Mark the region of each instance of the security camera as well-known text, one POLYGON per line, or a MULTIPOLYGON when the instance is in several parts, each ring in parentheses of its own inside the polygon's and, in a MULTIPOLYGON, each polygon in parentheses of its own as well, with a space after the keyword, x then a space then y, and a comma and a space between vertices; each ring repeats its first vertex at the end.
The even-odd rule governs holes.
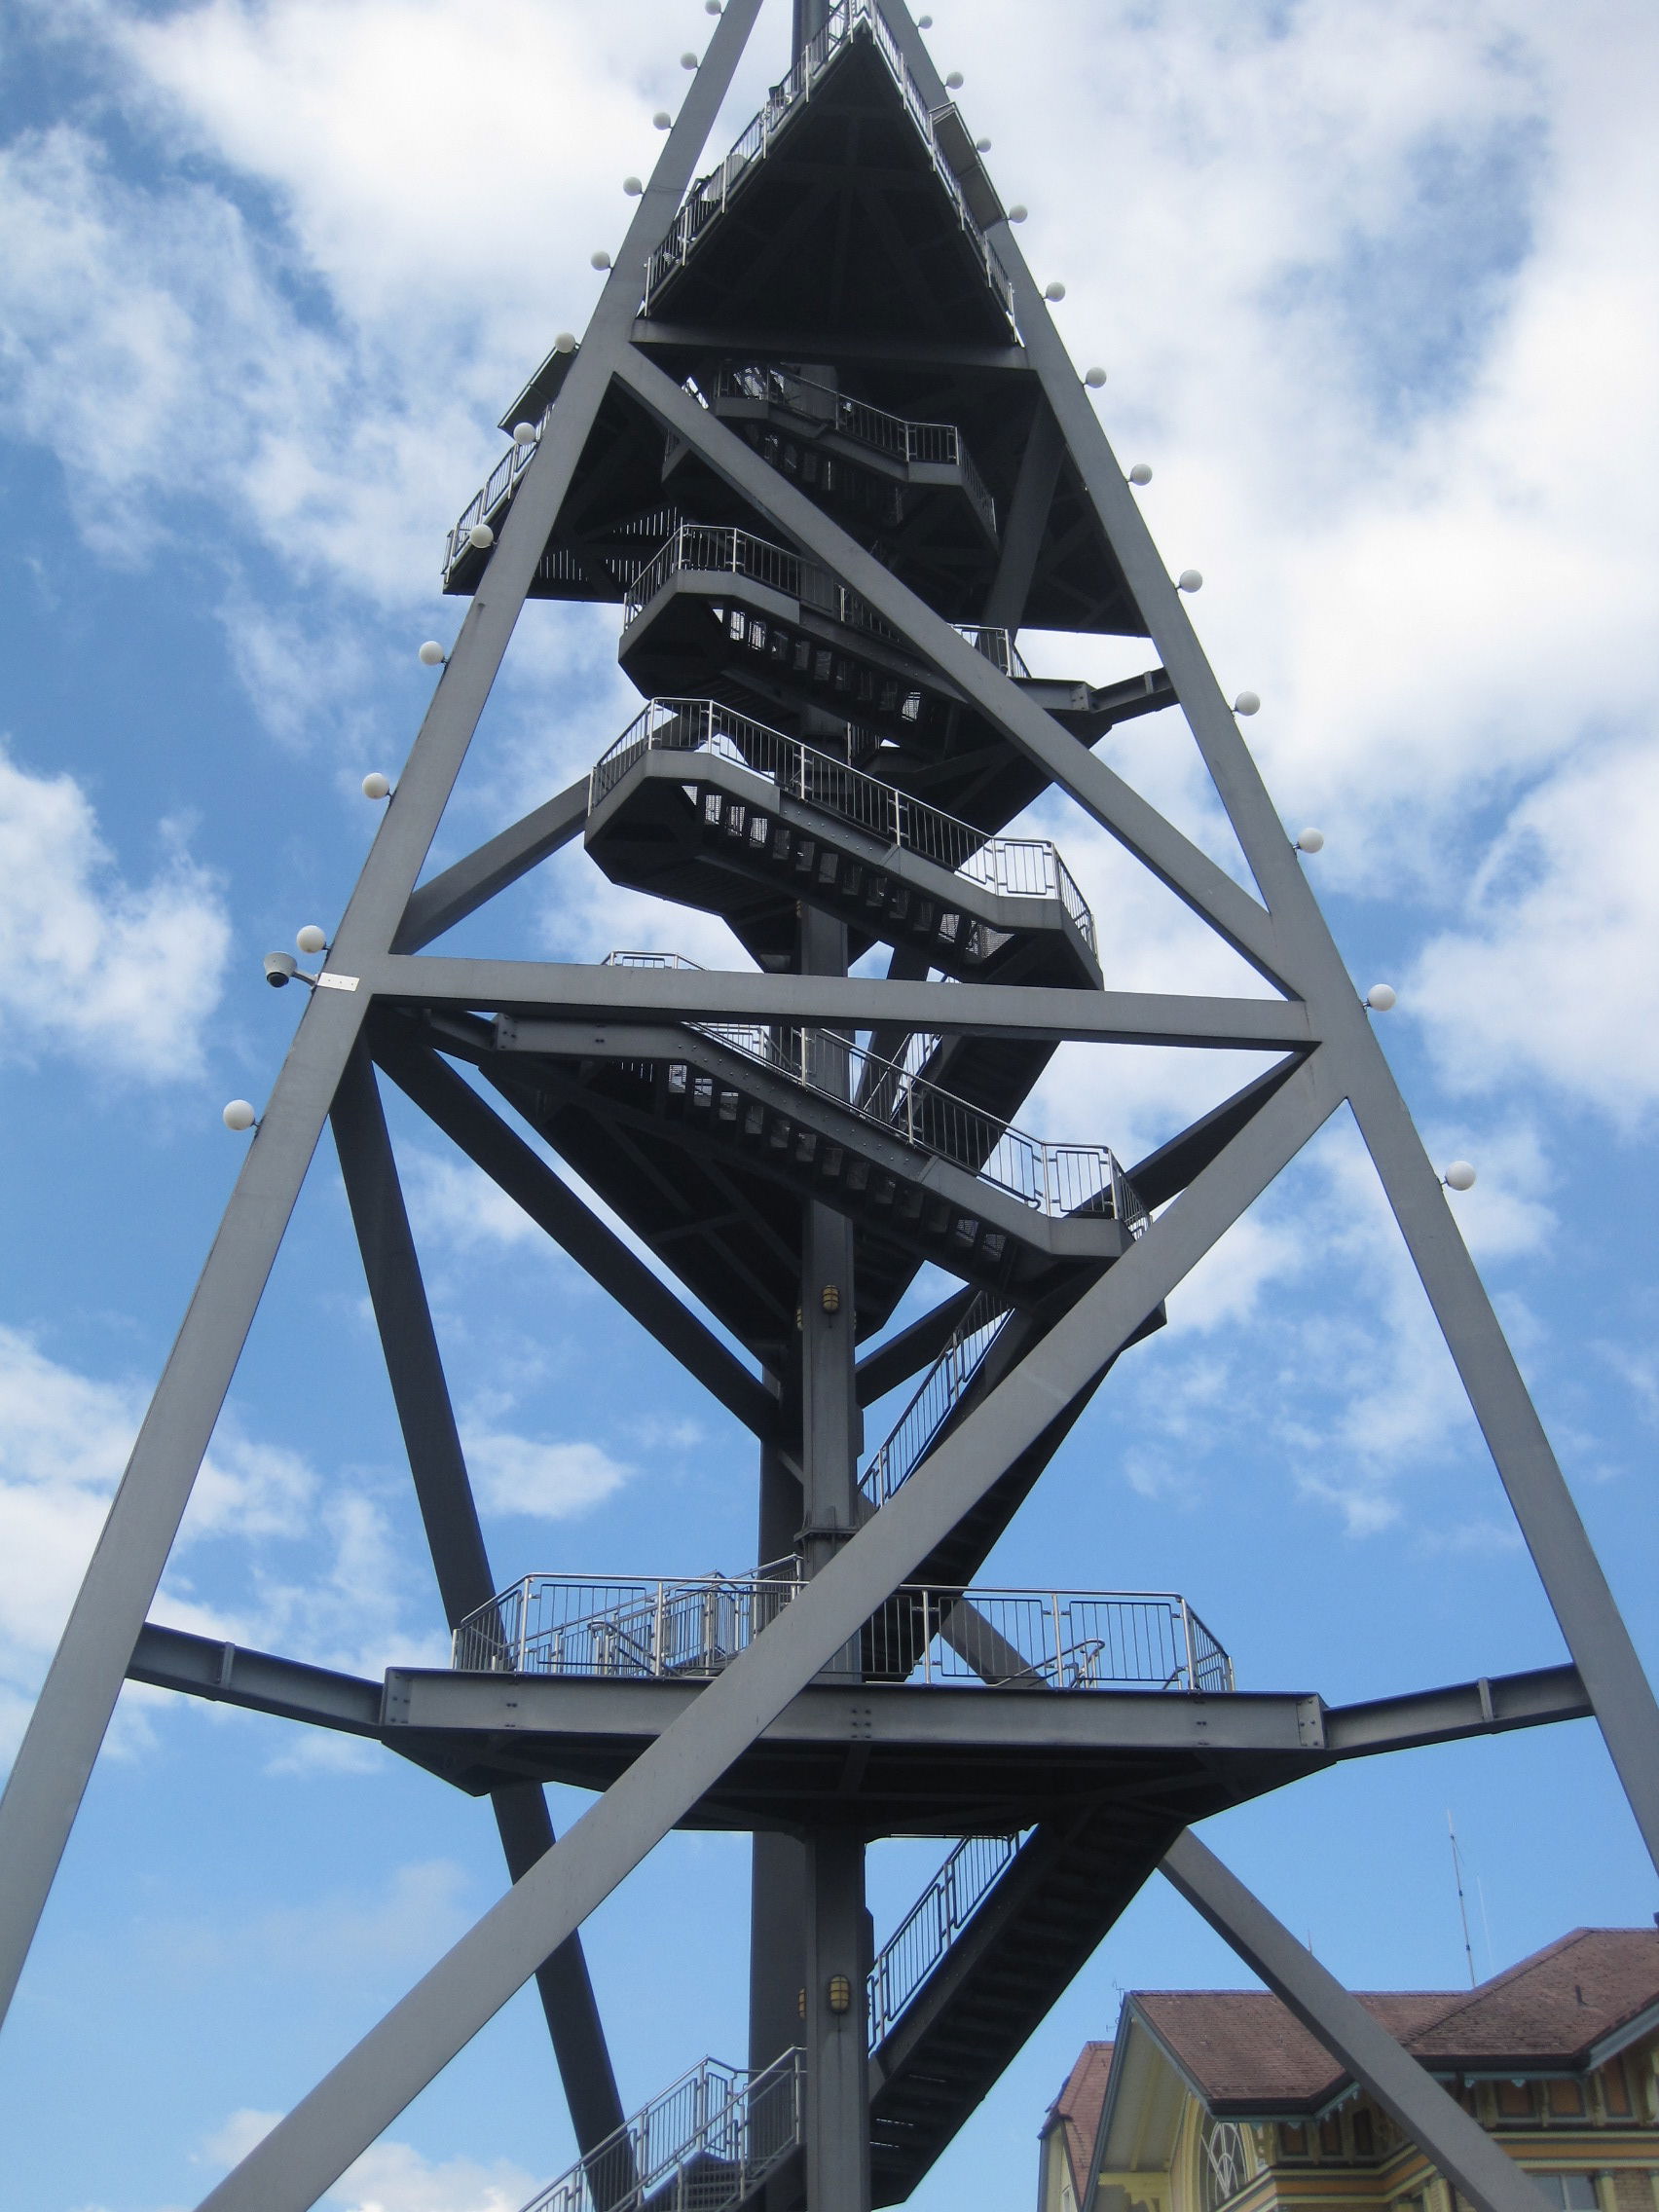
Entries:
POLYGON ((295 977, 299 965, 293 955, 282 951, 275 951, 264 956, 263 964, 266 980, 272 987, 282 988, 295 977))

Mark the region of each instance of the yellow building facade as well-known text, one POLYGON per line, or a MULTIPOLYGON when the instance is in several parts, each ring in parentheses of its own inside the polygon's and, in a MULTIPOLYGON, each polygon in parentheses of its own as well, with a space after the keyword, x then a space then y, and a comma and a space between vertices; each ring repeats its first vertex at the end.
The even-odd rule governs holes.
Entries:
MULTIPOLYGON (((1273 1996, 1248 1991, 1132 1992, 1124 1999, 1114 2042, 1088 2044, 1043 2124, 1038 2212, 1461 2212, 1456 2191, 1273 1996)), ((1362 1993, 1361 2001, 1534 2178, 1555 2212, 1659 2212, 1659 1930, 1579 1930, 1471 1991, 1362 1993)))

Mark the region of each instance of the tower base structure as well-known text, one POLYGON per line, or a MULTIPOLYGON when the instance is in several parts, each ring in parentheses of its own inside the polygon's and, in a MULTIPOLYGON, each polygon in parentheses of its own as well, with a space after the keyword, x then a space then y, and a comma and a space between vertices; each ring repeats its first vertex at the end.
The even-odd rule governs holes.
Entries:
POLYGON ((911 2192, 1152 1873, 1162 1872, 1483 2212, 1536 2212, 1527 2178, 1191 1833, 1193 1822, 1350 1757, 1594 1715, 1651 1851, 1659 1848, 1659 1714, 1486 1295, 1350 979, 963 121, 899 0, 794 6, 793 66, 719 166, 692 175, 760 3, 728 0, 582 340, 556 347, 502 420, 516 441, 448 536, 445 588, 471 604, 276 1085, 0 1807, 0 1990, 10 1996, 123 1679, 139 1678, 371 1739, 493 1806, 511 1889, 203 2202, 216 2212, 302 2212, 530 1977, 537 1978, 582 2161, 535 2201, 546 2212, 681 2205, 863 2212, 911 2192), (1312 1690, 1240 1691, 1222 1641, 1181 1594, 986 1588, 989 1554, 1120 1357, 1163 1323, 1165 1301, 1316 1131, 1345 1106, 1357 1121, 1567 1641, 1572 1664, 1332 1709, 1312 1690), (403 1093, 755 1436, 759 1463, 756 1566, 747 1576, 596 1581, 488 1559, 384 1119, 385 1086, 403 1093), (339 1156, 455 1659, 373 1682, 161 1629, 146 1616, 297 1194, 326 1124, 339 1156), (705 2062, 625 2120, 580 1945, 582 1920, 678 1825, 754 1835, 750 2063, 705 2062), (620 663, 647 703, 590 774, 438 874, 420 875, 514 625, 533 595, 618 604, 620 663), (666 948, 579 967, 426 949, 577 838, 609 879, 724 919, 749 966, 706 971, 666 948), (1050 791, 1103 828, 1272 986, 1260 999, 1111 990, 1088 903, 1055 847, 1010 830, 1050 791), (1062 1042, 1235 1050, 1265 1063, 1229 1099, 1136 1164, 1092 1126, 1057 1143, 1019 1126, 1028 1097, 1062 1042), (1102 735, 1152 712, 1185 718, 1250 869, 1249 889, 1221 870, 1096 755, 1102 735), (1148 667, 1107 688, 1031 676, 1018 649, 1024 627, 1145 639, 1148 667), (864 1905, 864 1851, 896 1833, 949 1843, 940 1870, 879 1949, 864 1905), (597 1194, 723 1334, 614 1233, 521 1128, 597 1194), (540 1784, 591 1789, 591 1809, 555 1842, 540 1784), (895 1392, 900 1416, 872 1445, 863 1417, 895 1392), (929 1271, 950 1287, 910 1318, 929 1271))

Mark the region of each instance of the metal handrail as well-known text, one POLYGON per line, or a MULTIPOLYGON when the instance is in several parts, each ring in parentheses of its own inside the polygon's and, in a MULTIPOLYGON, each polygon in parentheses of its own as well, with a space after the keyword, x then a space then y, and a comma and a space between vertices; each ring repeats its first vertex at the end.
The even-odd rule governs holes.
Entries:
POLYGON ((954 466, 962 477, 963 487, 994 535, 996 529, 996 506, 958 426, 950 423, 912 422, 844 394, 834 387, 777 365, 754 363, 722 365, 718 375, 717 397, 747 398, 783 406, 849 438, 905 462, 954 466))
POLYGON ((687 1024, 710 1040, 841 1106, 889 1138, 956 1165, 1050 1219, 1080 1215, 1119 1219, 1137 1236, 1145 1231, 1145 1211, 1108 1146, 1097 1144, 1059 1144, 1034 1137, 919 1076, 905 1059, 890 1060, 851 1042, 839 1032, 804 1027, 699 1021, 687 1024))
POLYGON ((803 105, 833 55, 855 36, 866 31, 899 90, 926 148, 933 168, 949 195, 962 229, 972 245, 1012 327, 1014 321, 1013 281, 968 207, 960 184, 939 149, 931 113, 874 0, 837 0, 821 30, 803 47, 791 69, 739 136, 719 167, 693 184, 671 228, 647 264, 643 312, 649 314, 656 292, 684 262, 708 224, 719 214, 756 163, 764 158, 782 126, 803 105))
POLYGON ((871 1456, 859 1480, 864 1493, 876 1507, 886 1502, 920 1464, 962 1397, 1011 1314, 991 1292, 981 1290, 969 1305, 946 1345, 885 1439, 871 1456))
POLYGON ((950 1854, 876 1957, 868 1979, 868 2045, 872 2052, 894 2028, 898 2019, 958 1937, 1017 1853, 1027 1831, 1006 1836, 972 1836, 964 1839, 950 1854))
POLYGON ((652 751, 709 752, 772 780, 782 793, 828 812, 881 839, 1002 895, 1057 899, 1091 950, 1095 948, 1093 917, 1075 879, 1050 840, 994 837, 853 767, 847 759, 823 753, 709 699, 652 699, 596 764, 590 775, 590 812, 652 751))
POLYGON ((773 589, 844 624, 889 642, 899 642, 899 632, 858 596, 836 581, 828 570, 793 552, 732 527, 682 523, 636 576, 623 597, 623 627, 627 629, 675 573, 685 571, 740 575, 773 589))
MULTIPOLYGON (((1232 1663, 1225 1650, 1179 1594, 962 1589, 907 1584, 896 1592, 830 1664, 889 1681, 977 1682, 1066 1691, 1118 1688, 1224 1693, 1235 1687, 1232 1663)), ((606 1679, 701 1680, 719 1673, 807 1588, 793 1558, 745 1575, 690 1578, 587 1577, 532 1572, 460 1623, 451 1641, 456 1671, 606 1679)))
POLYGON ((747 2197, 802 2139, 804 2054, 798 2048, 787 2051, 764 2069, 750 2072, 707 2057, 628 2120, 567 2173, 543 2189, 523 2207, 523 2212, 724 2212, 747 2197))
MULTIPOLYGON (((898 645, 906 643, 897 630, 825 569, 795 553, 731 526, 681 524, 663 543, 654 557, 641 568, 623 597, 623 626, 626 631, 677 572, 739 575, 766 586, 847 626, 898 645)), ((1010 631, 1003 627, 960 624, 952 626, 1005 676, 1027 680, 1031 677, 1010 631)))

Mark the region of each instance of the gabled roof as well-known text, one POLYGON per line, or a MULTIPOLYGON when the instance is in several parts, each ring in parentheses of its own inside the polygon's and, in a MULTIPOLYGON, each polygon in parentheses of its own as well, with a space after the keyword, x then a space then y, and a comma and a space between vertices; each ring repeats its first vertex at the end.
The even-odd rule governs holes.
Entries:
POLYGON ((1050 2109, 1041 2131, 1044 2138, 1059 2128, 1076 2196, 1080 2204, 1084 2201, 1115 2046, 1109 2042, 1087 2042, 1058 2095, 1050 2109))
MULTIPOLYGON (((1659 1929, 1579 1929, 1470 1991, 1361 1992, 1358 2000, 1424 2065, 1439 2073, 1493 2074, 1581 2071, 1659 2024, 1659 1929)), ((1128 1996, 1117 2046, 1118 2067, 1101 2113, 1109 2133, 1137 2036, 1149 2038, 1212 2113, 1225 2116, 1316 2114, 1348 2088, 1351 2077, 1275 1997, 1263 1991, 1141 1992, 1128 1996)))

